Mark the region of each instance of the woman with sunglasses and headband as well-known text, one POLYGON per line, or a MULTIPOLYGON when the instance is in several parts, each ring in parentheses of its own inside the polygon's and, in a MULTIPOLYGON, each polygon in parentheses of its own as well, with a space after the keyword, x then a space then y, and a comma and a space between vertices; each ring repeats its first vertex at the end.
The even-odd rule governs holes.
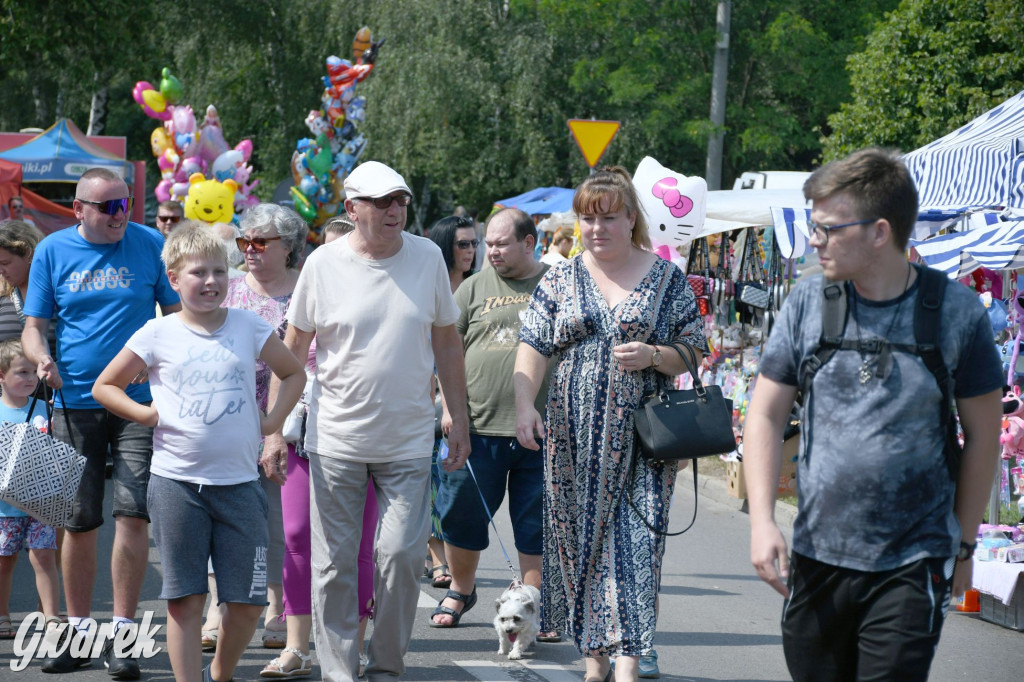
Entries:
POLYGON ((464 280, 474 273, 474 266, 478 241, 474 220, 467 217, 451 216, 439 220, 429 231, 429 238, 437 244, 441 250, 448 270, 453 293, 464 280))
MULTIPOLYGON (((243 236, 236 238, 236 245, 243 255, 247 274, 230 280, 224 306, 253 311, 272 325, 283 339, 286 328, 285 315, 299 274, 298 267, 301 261, 308 231, 306 222, 294 210, 264 202, 248 209, 242 218, 239 228, 243 236)), ((282 513, 282 498, 287 499, 287 492, 282 489, 284 471, 267 471, 261 467, 261 482, 267 495, 269 536, 267 563, 269 605, 265 617, 262 639, 264 647, 281 649, 287 645, 308 655, 309 627, 297 635, 296 643, 286 642, 284 625, 279 622, 284 604, 284 614, 309 618, 310 608, 308 534, 306 541, 305 560, 286 560, 285 543, 285 523, 282 513), (303 586, 290 591, 283 581, 303 586)), ((261 410, 266 408, 271 370, 263 363, 257 360, 256 391, 261 410)), ((285 652, 276 662, 286 671, 304 665, 297 655, 285 652)), ((288 451, 288 469, 294 467, 294 447, 285 445, 283 441, 272 439, 264 443, 264 450, 270 447, 286 447, 288 451)), ((308 506, 303 511, 308 529, 308 506)), ((204 639, 213 633, 204 632, 204 639)))
MULTIPOLYGON (((478 240, 474 221, 471 217, 450 216, 441 219, 430 228, 428 236, 441 250, 449 275, 452 293, 474 272, 478 240)), ((451 576, 447 565, 441 532, 440 519, 434 507, 437 491, 440 481, 436 459, 437 449, 441 441, 437 440, 432 454, 431 481, 431 534, 428 540, 428 547, 430 564, 426 568, 432 587, 446 589, 451 585, 451 576)), ((432 392, 436 395, 436 388, 432 385, 432 392)))

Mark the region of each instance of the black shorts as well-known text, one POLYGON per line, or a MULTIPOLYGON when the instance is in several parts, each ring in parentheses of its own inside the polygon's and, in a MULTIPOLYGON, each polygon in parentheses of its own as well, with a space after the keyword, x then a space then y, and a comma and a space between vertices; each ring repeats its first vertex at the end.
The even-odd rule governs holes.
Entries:
POLYGON ((791 560, 789 587, 791 594, 784 604, 782 620, 783 645, 788 668, 795 681, 926 680, 950 600, 954 557, 923 559, 890 571, 864 572, 832 566, 794 553, 791 560))

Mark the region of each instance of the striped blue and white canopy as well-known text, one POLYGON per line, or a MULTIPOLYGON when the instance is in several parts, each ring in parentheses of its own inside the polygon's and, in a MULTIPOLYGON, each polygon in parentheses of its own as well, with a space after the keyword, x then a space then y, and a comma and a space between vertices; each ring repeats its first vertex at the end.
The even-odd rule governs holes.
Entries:
POLYGON ((1024 208, 1024 91, 967 124, 943 137, 905 155, 904 160, 916 181, 919 193, 919 205, 924 209, 994 206, 1024 208))
MULTIPOLYGON (((990 226, 940 236, 921 241, 911 240, 911 244, 929 267, 944 271, 951 279, 960 279, 982 266, 994 270, 1014 269, 1024 267, 1024 219, 1015 219, 1009 221, 997 222, 990 226)), ((995 221, 998 217, 990 213, 981 213, 971 217, 976 220, 995 221)))

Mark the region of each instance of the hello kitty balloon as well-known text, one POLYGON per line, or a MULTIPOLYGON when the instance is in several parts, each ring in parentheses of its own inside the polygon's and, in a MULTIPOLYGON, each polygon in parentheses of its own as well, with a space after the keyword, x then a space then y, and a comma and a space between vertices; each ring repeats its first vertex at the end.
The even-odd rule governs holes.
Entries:
POLYGON ((699 235, 703 228, 706 215, 707 184, 703 178, 684 176, 663 166, 652 157, 644 157, 633 175, 633 182, 648 220, 650 237, 656 248, 662 245, 676 247, 687 243, 699 235))

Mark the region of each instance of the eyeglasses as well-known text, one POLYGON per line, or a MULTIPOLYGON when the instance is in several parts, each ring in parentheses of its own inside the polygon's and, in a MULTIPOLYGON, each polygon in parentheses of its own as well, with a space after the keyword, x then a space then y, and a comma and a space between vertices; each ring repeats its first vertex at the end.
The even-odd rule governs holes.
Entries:
POLYGON ((262 253, 266 251, 267 243, 273 241, 282 240, 281 236, 267 238, 263 237, 255 237, 251 238, 243 237, 239 237, 235 239, 236 245, 240 251, 245 252, 251 246, 256 253, 262 253))
POLYGON ((355 197, 354 199, 371 203, 377 208, 383 210, 389 208, 393 202, 397 203, 399 207, 407 207, 411 202, 412 198, 410 194, 403 193, 395 196, 390 195, 382 197, 373 198, 369 197, 355 197))
POLYGON ((129 196, 121 199, 108 200, 104 201, 92 201, 81 199, 76 199, 81 203, 96 206, 100 212, 110 216, 116 216, 118 211, 122 211, 126 214, 130 213, 133 205, 133 197, 129 196))
POLYGON ((471 240, 458 240, 454 243, 456 247, 461 250, 467 250, 471 248, 477 248, 479 244, 479 239, 473 239, 471 240))
POLYGON ((176 224, 181 220, 181 216, 174 215, 168 216, 161 215, 157 215, 156 218, 163 222, 168 222, 172 224, 176 224))
POLYGON ((809 229, 823 246, 827 245, 829 238, 829 234, 833 231, 852 226, 869 224, 878 221, 879 218, 856 221, 838 225, 831 226, 823 224, 810 220, 806 223, 809 229))

